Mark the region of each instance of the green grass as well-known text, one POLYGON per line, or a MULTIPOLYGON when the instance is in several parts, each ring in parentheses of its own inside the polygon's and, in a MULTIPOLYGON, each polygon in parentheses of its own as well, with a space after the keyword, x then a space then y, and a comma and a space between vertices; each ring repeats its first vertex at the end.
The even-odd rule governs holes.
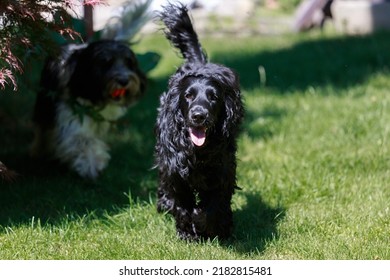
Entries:
POLYGON ((390 138, 390 33, 384 33, 363 37, 343 37, 333 34, 308 34, 250 38, 201 38, 211 60, 233 67, 240 75, 247 113, 239 143, 238 182, 243 190, 236 193, 233 202, 235 227, 233 237, 225 243, 215 240, 198 243, 190 243, 179 240, 175 234, 173 218, 155 212, 156 172, 152 170, 154 138, 153 131, 159 94, 165 90, 168 78, 181 61, 160 34, 146 37, 135 48, 140 52, 151 50, 158 51, 162 56, 161 64, 152 72, 147 96, 133 108, 111 135, 112 159, 108 168, 98 181, 92 182, 81 179, 65 168, 52 163, 34 161, 28 157, 28 146, 32 138, 32 129, 29 121, 34 95, 30 90, 35 86, 22 87, 19 93, 0 92, 0 134, 0 159, 21 174, 16 184, 0 184, 0 259, 390 259, 390 138), (259 77, 259 66, 263 67, 266 76, 259 77))

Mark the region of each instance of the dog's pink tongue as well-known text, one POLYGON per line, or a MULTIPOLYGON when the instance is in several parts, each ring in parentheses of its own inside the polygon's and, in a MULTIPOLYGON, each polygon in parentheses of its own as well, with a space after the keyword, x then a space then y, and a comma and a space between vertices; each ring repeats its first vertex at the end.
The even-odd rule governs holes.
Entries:
POLYGON ((202 146, 204 143, 206 139, 206 129, 204 128, 191 128, 189 129, 192 142, 197 146, 202 146))

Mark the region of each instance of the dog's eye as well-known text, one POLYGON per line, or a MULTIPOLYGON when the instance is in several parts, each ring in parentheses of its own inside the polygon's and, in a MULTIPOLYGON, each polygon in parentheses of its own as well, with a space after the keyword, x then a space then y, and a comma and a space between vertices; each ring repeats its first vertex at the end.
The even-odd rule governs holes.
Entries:
POLYGON ((109 58, 106 58, 102 60, 100 64, 101 64, 102 67, 108 67, 113 64, 113 60, 109 58))
POLYGON ((133 59, 129 57, 129 58, 126 59, 126 63, 128 67, 130 67, 135 64, 133 59))
POLYGON ((206 93, 207 98, 211 101, 215 101, 217 100, 217 96, 215 91, 211 90, 207 90, 206 93))
POLYGON ((196 94, 192 91, 188 91, 190 92, 186 92, 184 96, 185 96, 186 100, 189 100, 190 101, 194 99, 195 95, 196 94))

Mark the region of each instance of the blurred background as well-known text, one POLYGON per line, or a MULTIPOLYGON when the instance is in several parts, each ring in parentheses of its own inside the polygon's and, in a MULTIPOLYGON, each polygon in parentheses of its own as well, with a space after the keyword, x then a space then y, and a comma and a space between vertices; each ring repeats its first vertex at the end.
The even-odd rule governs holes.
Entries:
MULTIPOLYGON (((29 152, 34 130, 31 119, 43 61, 64 43, 92 40, 111 17, 120 14, 123 0, 44 0, 28 1, 0 0, 0 161, 19 174, 13 182, 3 180, 0 167, 0 259, 62 259, 300 259, 389 259, 390 199, 390 32, 381 30, 390 29, 390 2, 386 0, 239 0, 183 0, 191 9, 195 27, 211 61, 223 64, 238 72, 246 106, 246 115, 239 143, 238 181, 242 190, 235 195, 233 203, 236 225, 233 239, 226 246, 213 243, 191 245, 176 241, 173 221, 155 213, 157 175, 154 169, 154 127, 160 95, 166 90, 169 77, 183 61, 164 38, 159 24, 152 19, 142 29, 131 45, 143 67, 150 71, 147 94, 114 127, 108 138, 113 158, 105 173, 96 181, 84 180, 57 163, 30 158, 29 152), (79 19, 67 17, 68 11, 74 11, 79 19)), ((151 12, 158 10, 166 1, 154 0, 149 8, 151 12)))
MULTIPOLYGON (((366 34, 381 29, 390 29, 390 0, 243 0, 239 1, 231 0, 183 0, 192 10, 198 32, 209 33, 232 33, 242 35, 265 34, 275 34, 283 32, 295 31, 299 32, 315 28, 323 28, 330 26, 341 32, 349 34, 366 34)), ((125 1, 121 0, 108 0, 106 5, 99 5, 94 8, 94 30, 102 28, 107 20, 112 16, 125 1)), ((150 10, 157 11, 168 1, 164 0, 154 0, 150 10)), ((145 27, 144 32, 152 32, 156 29, 152 22, 145 27)), ((83 14, 80 9, 79 15, 83 14)))

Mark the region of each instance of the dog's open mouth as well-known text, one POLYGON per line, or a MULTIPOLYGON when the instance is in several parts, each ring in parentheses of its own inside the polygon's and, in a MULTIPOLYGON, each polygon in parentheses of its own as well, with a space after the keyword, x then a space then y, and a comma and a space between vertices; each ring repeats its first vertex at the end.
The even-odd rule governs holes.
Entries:
POLYGON ((190 136, 193 143, 197 146, 201 146, 205 143, 206 137, 206 130, 208 130, 204 127, 190 127, 189 130, 190 136))
POLYGON ((126 88, 117 88, 119 89, 115 89, 111 94, 112 97, 116 99, 124 97, 126 94, 126 88))

